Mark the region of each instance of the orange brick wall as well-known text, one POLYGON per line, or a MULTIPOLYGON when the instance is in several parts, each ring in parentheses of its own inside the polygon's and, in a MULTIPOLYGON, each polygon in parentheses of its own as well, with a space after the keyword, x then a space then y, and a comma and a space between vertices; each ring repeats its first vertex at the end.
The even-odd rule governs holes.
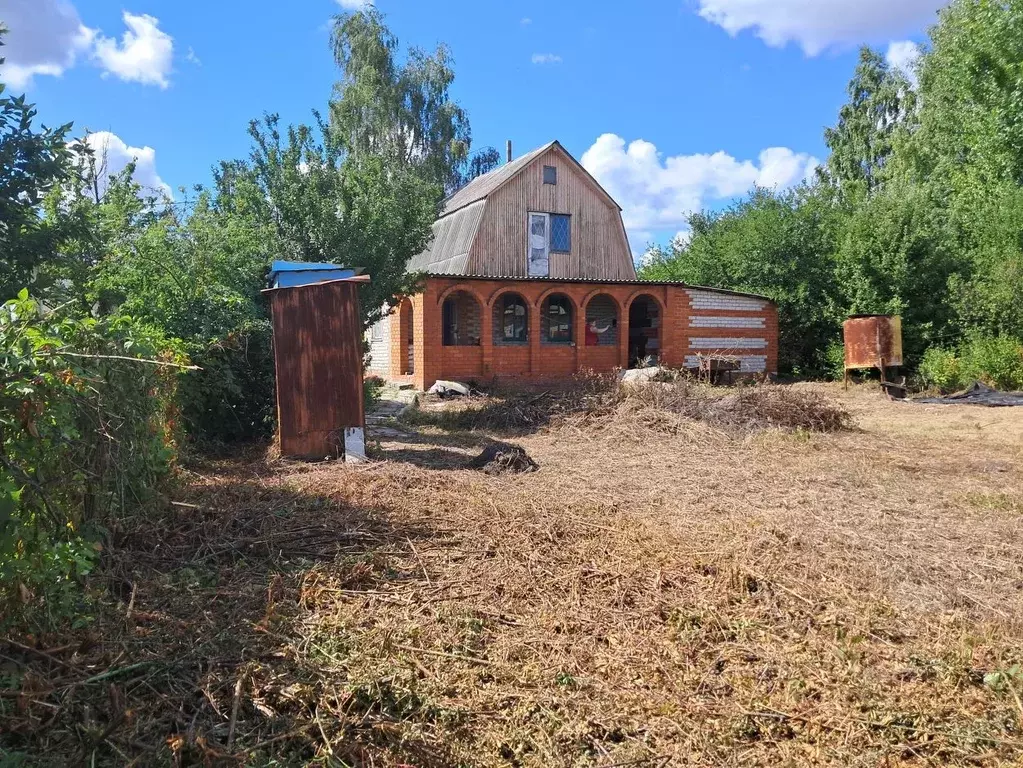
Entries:
POLYGON ((646 295, 657 303, 660 317, 660 362, 669 367, 684 367, 696 354, 713 352, 741 356, 750 366, 777 373, 778 345, 777 310, 772 302, 669 285, 565 283, 536 280, 487 280, 432 277, 426 280, 424 291, 392 315, 392 378, 411 380, 418 388, 426 389, 439 379, 526 379, 563 378, 584 370, 607 372, 628 366, 629 344, 629 307, 635 298, 646 295), (442 341, 442 305, 445 298, 456 290, 466 291, 480 303, 480 344, 476 346, 443 346, 442 341), (527 345, 501 346, 493 344, 494 303, 508 290, 520 294, 529 308, 529 340, 527 345), (614 299, 618 309, 618 346, 585 346, 585 307, 589 300, 602 293, 614 299), (573 345, 553 345, 541 343, 541 308, 546 297, 561 293, 571 299, 575 340, 573 345), (413 310, 414 371, 409 377, 403 367, 407 354, 407 306, 413 310))

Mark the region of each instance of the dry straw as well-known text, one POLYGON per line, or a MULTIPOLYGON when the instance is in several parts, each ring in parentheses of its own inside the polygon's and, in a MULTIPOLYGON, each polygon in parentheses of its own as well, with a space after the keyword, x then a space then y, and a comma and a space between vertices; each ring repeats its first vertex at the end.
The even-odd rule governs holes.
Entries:
POLYGON ((712 391, 670 382, 637 395, 603 387, 427 406, 463 410, 496 417, 541 466, 540 472, 492 477, 461 468, 494 433, 437 430, 381 444, 370 465, 266 463, 258 452, 190 467, 175 504, 112 533, 103 570, 93 579, 98 617, 91 626, 61 635, 16 638, 6 646, 0 701, 3 749, 31 754, 38 764, 427 766, 1014 765, 1023 758, 1019 679, 1011 669, 1022 658, 1023 562, 1018 545, 1023 486, 1018 466, 1023 414, 965 414, 890 404, 875 391, 840 392, 812 387, 712 391))

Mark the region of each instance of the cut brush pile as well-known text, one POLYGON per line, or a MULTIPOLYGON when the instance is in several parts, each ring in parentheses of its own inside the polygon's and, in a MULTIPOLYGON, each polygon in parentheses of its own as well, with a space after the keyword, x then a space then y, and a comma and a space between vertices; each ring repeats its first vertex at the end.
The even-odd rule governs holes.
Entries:
POLYGON ((736 434, 747 434, 766 429, 776 429, 825 433, 849 430, 854 424, 852 417, 838 402, 818 392, 768 384, 724 389, 698 384, 683 376, 637 383, 620 383, 614 376, 592 376, 577 377, 571 384, 539 392, 497 392, 492 395, 453 402, 427 403, 424 409, 408 415, 410 422, 422 426, 429 425, 455 431, 487 431, 520 433, 563 426, 624 433, 648 430, 670 434, 686 432, 697 423, 736 434))
POLYGON ((585 408, 565 420, 576 425, 586 424, 605 429, 616 429, 641 424, 656 431, 671 433, 685 431, 686 422, 700 422, 711 427, 741 434, 747 434, 766 429, 799 430, 822 433, 843 431, 853 428, 853 418, 839 403, 817 392, 799 391, 777 385, 760 385, 723 390, 680 379, 670 382, 652 382, 642 385, 619 386, 606 392, 603 396, 587 400, 585 408))

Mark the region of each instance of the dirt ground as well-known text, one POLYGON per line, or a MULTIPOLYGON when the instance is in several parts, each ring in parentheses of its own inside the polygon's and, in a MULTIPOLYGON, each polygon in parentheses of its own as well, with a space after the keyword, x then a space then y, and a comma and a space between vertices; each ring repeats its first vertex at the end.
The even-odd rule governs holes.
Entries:
POLYGON ((7 716, 0 744, 45 763, 112 765, 550 766, 1023 765, 1023 409, 926 406, 889 402, 874 386, 794 385, 833 396, 855 416, 856 430, 832 434, 772 431, 737 437, 697 424, 675 436, 648 430, 556 428, 513 437, 541 467, 536 473, 494 476, 461 468, 489 436, 423 427, 417 435, 382 439, 366 465, 267 463, 260 451, 191 465, 165 514, 120 533, 97 592, 101 616, 74 639, 41 638, 13 658, 34 661, 0 705, 7 716))

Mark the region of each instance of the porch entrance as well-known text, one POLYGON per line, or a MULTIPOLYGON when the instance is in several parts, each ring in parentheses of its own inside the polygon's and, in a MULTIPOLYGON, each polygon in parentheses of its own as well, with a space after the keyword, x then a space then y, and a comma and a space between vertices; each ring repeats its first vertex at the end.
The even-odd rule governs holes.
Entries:
POLYGON ((661 354, 661 327, 659 305, 651 296, 641 295, 632 302, 629 309, 629 340, 628 363, 630 368, 643 367, 658 364, 661 354))

